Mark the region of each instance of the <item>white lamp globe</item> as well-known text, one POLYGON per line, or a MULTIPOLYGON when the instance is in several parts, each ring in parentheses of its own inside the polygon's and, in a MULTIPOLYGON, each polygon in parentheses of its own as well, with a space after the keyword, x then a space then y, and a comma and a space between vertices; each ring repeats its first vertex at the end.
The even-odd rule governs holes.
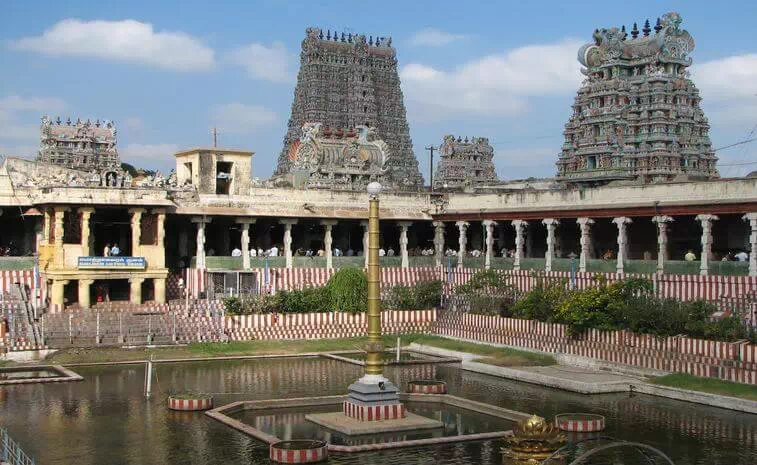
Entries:
POLYGON ((382 185, 378 182, 372 182, 367 185, 367 190, 370 197, 375 197, 379 195, 382 189, 382 185))

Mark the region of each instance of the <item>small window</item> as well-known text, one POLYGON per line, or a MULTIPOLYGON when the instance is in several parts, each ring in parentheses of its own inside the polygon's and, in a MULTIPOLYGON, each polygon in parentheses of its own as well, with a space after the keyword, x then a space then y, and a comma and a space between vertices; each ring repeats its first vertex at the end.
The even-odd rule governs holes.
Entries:
POLYGON ((216 194, 229 195, 231 188, 233 162, 222 162, 220 161, 216 163, 216 194))
POLYGON ((597 167, 597 157, 595 156, 589 156, 587 159, 587 168, 590 169, 596 169, 597 167))
POLYGON ((188 184, 193 184, 193 164, 190 162, 186 163, 183 163, 187 174, 187 178, 188 184))

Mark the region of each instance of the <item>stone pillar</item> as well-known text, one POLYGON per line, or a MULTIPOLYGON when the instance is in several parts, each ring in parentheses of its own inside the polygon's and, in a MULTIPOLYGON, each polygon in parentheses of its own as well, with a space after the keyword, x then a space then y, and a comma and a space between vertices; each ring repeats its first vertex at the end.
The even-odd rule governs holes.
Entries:
POLYGON ((324 250, 326 258, 326 269, 333 269, 333 240, 332 233, 333 227, 338 223, 337 220, 321 220, 321 223, 324 227, 324 250))
POLYGON ((130 303, 138 305, 142 303, 142 284, 145 278, 132 277, 134 278, 129 278, 130 286, 130 303))
POLYGON ((458 260, 457 267, 461 269, 464 265, 464 260, 466 252, 467 240, 467 230, 469 223, 465 221, 457 221, 456 224, 459 229, 459 239, 458 260))
POLYGON ((131 256, 141 256, 140 248, 141 236, 141 218, 142 214, 146 210, 142 208, 133 208, 128 211, 132 214, 131 223, 132 241, 131 252, 131 256))
POLYGON ((434 240, 435 256, 435 263, 437 267, 441 267, 444 255, 445 237, 445 226, 444 222, 440 221, 434 221, 433 225, 435 228, 434 240))
POLYGON ((197 225, 196 252, 196 268, 201 269, 206 268, 205 231, 206 224, 211 220, 204 216, 201 217, 194 217, 191 221, 197 225))
POLYGON ((91 307, 90 290, 90 286, 93 284, 94 280, 90 279, 80 279, 78 282, 78 300, 79 306, 83 309, 87 309, 91 307))
POLYGON ((154 278, 153 280, 154 290, 154 294, 155 302, 161 304, 166 302, 166 278, 154 278))
POLYGON ((64 286, 70 282, 67 280, 52 280, 51 303, 56 311, 64 310, 64 286))
POLYGON ((49 209, 44 209, 44 221, 42 235, 43 233, 43 239, 45 243, 50 244, 50 227, 52 220, 53 222, 53 217, 50 213, 49 209))
POLYGON ((696 220, 701 222, 702 230, 702 234, 701 239, 702 249, 700 257, 700 275, 705 276, 709 274, 709 260, 711 252, 712 240, 712 222, 718 220, 719 216, 708 214, 701 214, 696 216, 696 220))
POLYGON ((485 220, 482 222, 485 229, 485 248, 486 246, 485 254, 485 268, 490 270, 491 266, 491 262, 493 254, 494 240, 494 227, 498 224, 494 221, 490 220, 485 220))
POLYGON ((516 233, 515 244, 516 247, 514 260, 513 267, 514 270, 520 270, 521 262, 523 256, 524 242, 525 244, 524 234, 525 230, 528 225, 528 222, 524 220, 513 220, 511 223, 514 228, 516 233))
POLYGON ((56 268, 64 268, 64 249, 63 245, 64 225, 64 213, 69 210, 67 207, 55 207, 54 220, 54 261, 56 268))
POLYGON ((750 247, 749 264, 749 276, 757 276, 757 212, 751 212, 743 216, 743 220, 748 221, 750 225, 751 232, 749 238, 750 247))
POLYGON ((412 223, 411 221, 399 221, 398 225, 400 229, 400 235, 399 242, 400 246, 401 264, 402 268, 409 268, 408 243, 408 230, 412 223))
POLYGON ((663 215, 657 215, 652 218, 652 222, 656 223, 658 231, 658 235, 657 240, 658 244, 657 263, 656 271, 661 274, 663 273, 665 261, 668 259, 667 238, 667 223, 674 221, 672 217, 663 215))
POLYGON ((548 218, 541 221, 546 226, 547 232, 546 242, 545 265, 545 271, 552 271, 553 260, 554 256, 555 238, 555 230, 560 221, 552 218, 548 218))
POLYGON ((580 247, 579 268, 579 272, 587 272, 587 265, 590 254, 591 240, 591 234, 590 236, 591 226, 596 222, 592 219, 587 217, 581 217, 576 220, 580 228, 580 247))
POLYGON ((369 235, 369 225, 368 221, 364 220, 360 223, 363 228, 363 242, 362 240, 363 245, 364 265, 367 269, 368 265, 368 257, 369 235))
POLYGON ((616 271, 619 275, 624 273, 624 263, 626 259, 627 251, 627 225, 633 221, 627 217, 618 217, 613 219, 613 223, 617 224, 618 231, 618 235, 617 239, 618 247, 616 271))
POLYGON ((236 220, 239 225, 240 223, 241 233, 241 242, 240 247, 242 251, 243 269, 251 269, 250 255, 249 251, 250 247, 250 238, 249 233, 250 225, 255 223, 257 221, 254 219, 241 217, 236 220))
MULTIPOLYGON (((91 214, 94 212, 94 208, 90 207, 82 207, 78 209, 81 215, 81 236, 82 256, 92 256, 93 252, 91 249, 92 240, 90 228, 90 222, 91 214)), ((80 291, 81 289, 81 280, 80 282, 80 291)))
POLYGON ((283 224, 285 228, 283 236, 283 241, 284 253, 286 264, 286 268, 292 268, 293 264, 292 251, 292 231, 293 225, 297 224, 298 220, 296 219, 283 219, 278 221, 283 224))

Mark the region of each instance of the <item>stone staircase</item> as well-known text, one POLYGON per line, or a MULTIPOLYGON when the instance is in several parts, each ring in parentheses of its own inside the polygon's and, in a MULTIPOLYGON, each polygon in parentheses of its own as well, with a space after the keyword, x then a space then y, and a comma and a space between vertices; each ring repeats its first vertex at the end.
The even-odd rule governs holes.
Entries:
POLYGON ((551 353, 573 355, 632 367, 658 371, 689 373, 698 376, 712 377, 757 385, 757 363, 754 345, 742 341, 732 343, 691 339, 683 336, 664 338, 658 338, 652 335, 638 335, 624 331, 608 332, 592 330, 578 338, 569 336, 564 325, 552 324, 479 315, 445 312, 438 319, 433 328, 434 334, 468 340, 535 350, 551 353))
POLYGON ((23 288, 17 284, 13 284, 10 288, 10 292, 0 295, 0 319, 5 326, 5 332, 4 337, 0 339, 0 351, 34 350, 43 348, 42 339, 34 317, 34 312, 32 306, 27 297, 23 288))

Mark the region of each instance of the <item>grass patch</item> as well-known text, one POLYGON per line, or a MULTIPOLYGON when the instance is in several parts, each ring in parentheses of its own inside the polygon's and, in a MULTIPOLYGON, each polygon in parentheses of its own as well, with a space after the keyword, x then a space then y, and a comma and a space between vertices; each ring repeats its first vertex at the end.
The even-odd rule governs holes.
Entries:
POLYGON ((470 353, 484 356, 473 361, 506 367, 523 366, 545 366, 554 365, 557 363, 553 356, 525 351, 509 348, 504 348, 449 339, 436 336, 424 335, 420 335, 413 337, 411 342, 432 346, 444 349, 470 353))
POLYGON ((697 377, 689 374, 677 373, 651 379, 652 384, 715 394, 757 401, 757 386, 737 383, 715 379, 697 377))

